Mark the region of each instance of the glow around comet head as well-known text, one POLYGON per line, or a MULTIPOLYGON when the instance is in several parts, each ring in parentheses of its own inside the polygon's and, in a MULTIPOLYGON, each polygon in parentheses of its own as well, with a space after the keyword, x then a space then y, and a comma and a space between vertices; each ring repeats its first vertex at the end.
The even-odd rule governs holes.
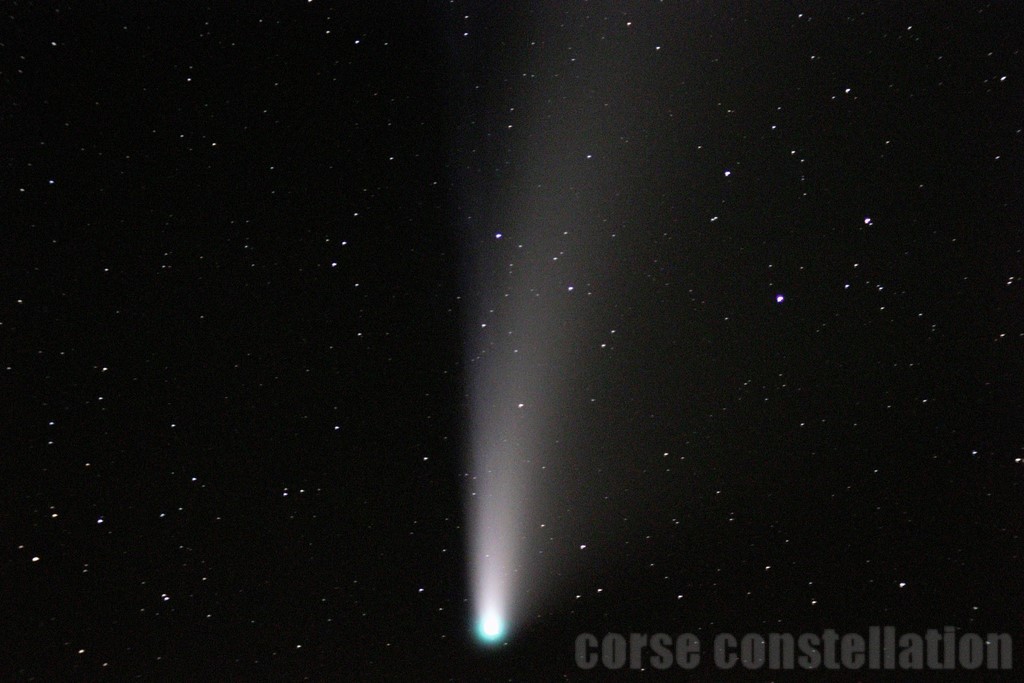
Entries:
POLYGON ((477 626, 477 633, 480 639, 487 643, 495 643, 500 641, 505 634, 506 628, 503 620, 497 613, 483 614, 479 620, 477 626))

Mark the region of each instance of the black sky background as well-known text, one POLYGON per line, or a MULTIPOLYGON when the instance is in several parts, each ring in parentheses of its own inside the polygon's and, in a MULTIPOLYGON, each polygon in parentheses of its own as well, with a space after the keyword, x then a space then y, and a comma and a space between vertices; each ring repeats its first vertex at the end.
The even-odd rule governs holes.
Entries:
MULTIPOLYGON (((264 12, 221 5, 122 10, 18 2, 4 9, 0 34, 0 351, 3 355, 2 572, 7 645, 0 647, 0 674, 20 680, 615 680, 640 674, 577 671, 572 640, 581 631, 747 632, 864 629, 871 624, 1021 633, 1022 285, 1021 15, 1013 4, 754 3, 512 5, 302 2, 264 12), (573 360, 585 376, 567 389, 560 480, 578 483, 552 511, 566 561, 548 603, 501 648, 483 651, 471 638, 464 515, 467 303, 493 286, 466 264, 494 253, 486 207, 521 190, 531 142, 518 131, 552 130, 545 121, 507 123, 509 105, 528 112, 536 94, 622 80, 621 69, 647 66, 625 126, 637 132, 615 176, 603 175, 565 210, 606 224, 619 242, 588 245, 605 260, 596 288, 615 293, 594 309, 618 325, 610 355, 584 337, 573 360), (570 554, 584 534, 590 555, 570 554)), ((722 673, 704 667, 692 680, 721 680, 722 673)), ((615 143, 605 134, 566 145, 615 143)))

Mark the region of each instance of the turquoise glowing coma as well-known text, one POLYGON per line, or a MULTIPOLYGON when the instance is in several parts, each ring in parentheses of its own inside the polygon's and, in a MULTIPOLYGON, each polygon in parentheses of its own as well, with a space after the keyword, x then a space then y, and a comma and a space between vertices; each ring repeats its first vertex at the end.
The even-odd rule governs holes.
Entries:
POLYGON ((503 636, 505 632, 505 626, 502 620, 496 615, 484 615, 479 621, 477 627, 477 631, 480 638, 485 642, 492 643, 499 641, 503 636))

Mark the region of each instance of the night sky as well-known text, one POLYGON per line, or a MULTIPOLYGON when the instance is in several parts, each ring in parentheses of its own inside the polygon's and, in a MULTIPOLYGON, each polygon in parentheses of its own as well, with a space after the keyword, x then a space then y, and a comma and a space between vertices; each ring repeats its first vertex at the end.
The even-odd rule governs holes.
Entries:
MULTIPOLYGON (((577 633, 852 631, 875 625, 1012 633, 1024 649, 1024 11, 1013 2, 302 2, 256 10, 228 4, 117 9, 90 4, 10 2, 0 15, 0 335, 4 435, 1 453, 2 680, 348 680, 529 681, 664 678, 669 673, 577 669, 572 656, 577 633), (507 597, 512 620, 504 642, 487 647, 474 637, 474 536, 483 513, 500 521, 501 532, 482 534, 517 577, 507 597)), ((701 668, 684 680, 786 679, 701 668)), ((838 672, 833 680, 877 680, 869 672, 838 672)))

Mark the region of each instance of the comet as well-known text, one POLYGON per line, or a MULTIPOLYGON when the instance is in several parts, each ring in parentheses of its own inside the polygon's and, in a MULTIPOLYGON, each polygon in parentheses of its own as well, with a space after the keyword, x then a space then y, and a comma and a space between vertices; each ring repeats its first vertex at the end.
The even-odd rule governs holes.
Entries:
POLYGON ((483 643, 493 644, 501 641, 505 635, 506 629, 505 623, 499 614, 495 613, 489 613, 482 616, 478 621, 477 632, 479 638, 483 643))

